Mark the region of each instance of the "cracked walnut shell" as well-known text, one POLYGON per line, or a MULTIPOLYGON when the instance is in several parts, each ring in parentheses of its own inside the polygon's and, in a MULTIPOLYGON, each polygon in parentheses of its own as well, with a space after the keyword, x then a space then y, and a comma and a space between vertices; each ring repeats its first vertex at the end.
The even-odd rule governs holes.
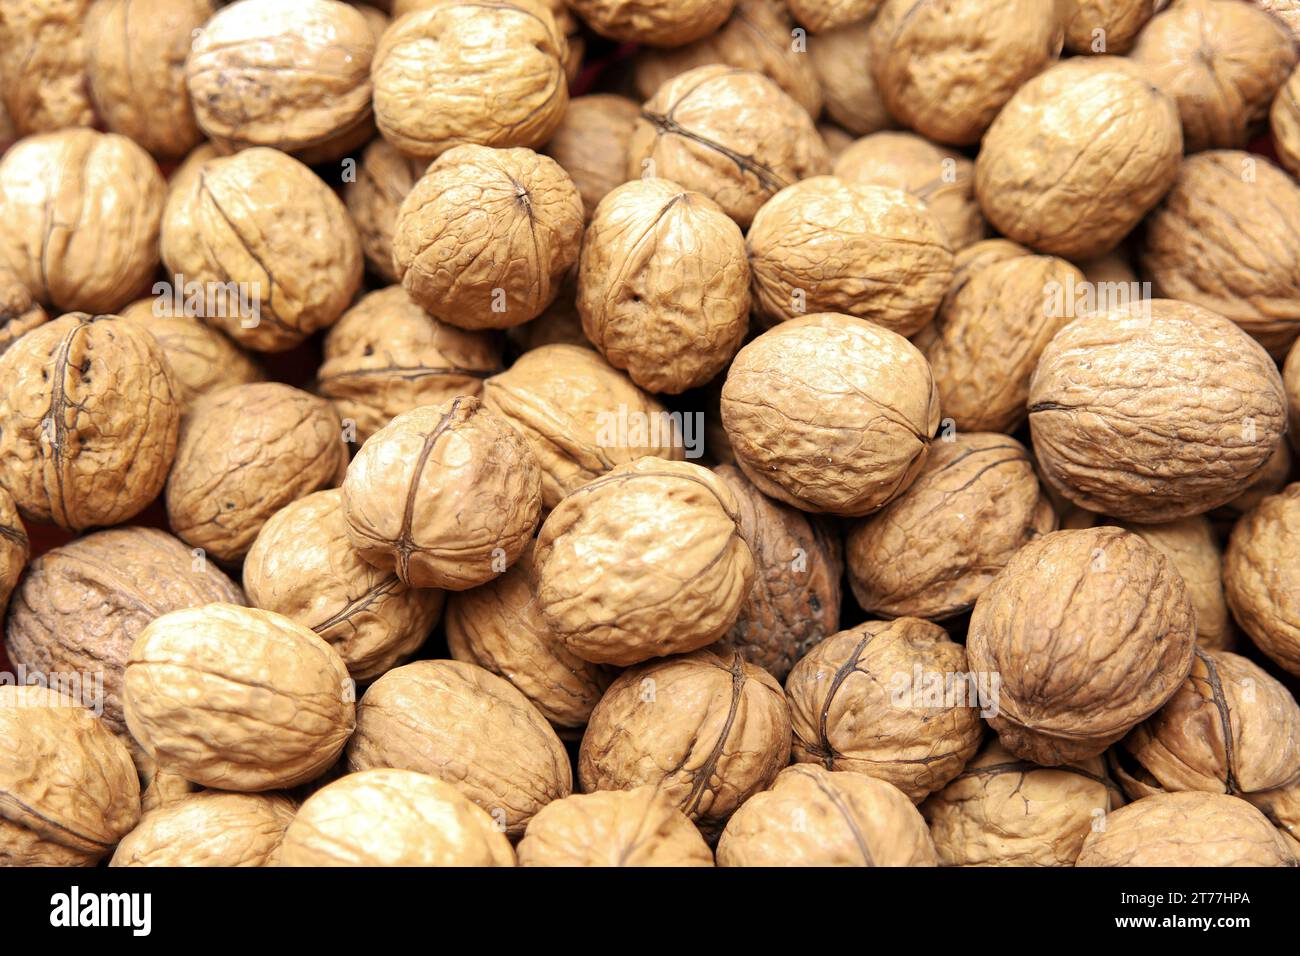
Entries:
POLYGON ((547 805, 531 822, 518 847, 519 866, 540 867, 713 867, 713 853, 695 825, 657 789, 647 786, 628 791, 614 790, 583 794, 574 794, 547 805))
POLYGON ((737 0, 656 0, 652 4, 640 0, 566 0, 569 7, 598 34, 618 41, 664 47, 678 47, 712 34, 728 19, 737 0))
POLYGON ((546 154, 555 159, 571 178, 582 197, 585 215, 589 219, 604 196, 625 181, 626 155, 633 128, 640 111, 640 105, 627 97, 611 94, 592 94, 571 99, 563 120, 545 146, 546 154))
POLYGON ((1300 484, 1290 484, 1279 494, 1268 497, 1239 520, 1233 529, 1224 559, 1223 572, 1225 596, 1235 620, 1264 653, 1288 673, 1300 676, 1300 570, 1293 559, 1300 536, 1300 484))
POLYGON ((204 791, 147 812, 135 828, 119 844, 109 865, 115 867, 261 867, 273 865, 286 830, 294 818, 297 806, 281 795, 230 793, 204 791))

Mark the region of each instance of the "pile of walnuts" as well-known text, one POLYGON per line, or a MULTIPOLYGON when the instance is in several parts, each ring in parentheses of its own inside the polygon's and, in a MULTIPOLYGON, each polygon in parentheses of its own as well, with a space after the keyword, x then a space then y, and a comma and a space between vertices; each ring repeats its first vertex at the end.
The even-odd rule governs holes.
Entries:
POLYGON ((0 0, 0 865, 225 866, 1300 866, 1300 482, 1290 483, 1300 403, 1300 4, 1265 0, 0 0))

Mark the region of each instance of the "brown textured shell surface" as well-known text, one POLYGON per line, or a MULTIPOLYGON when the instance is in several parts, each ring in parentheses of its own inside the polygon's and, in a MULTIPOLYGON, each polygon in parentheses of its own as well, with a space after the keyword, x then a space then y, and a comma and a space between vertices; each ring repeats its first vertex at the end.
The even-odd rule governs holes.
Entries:
POLYGON ((624 42, 632 42, 664 47, 678 47, 711 34, 725 22, 736 4, 736 0, 658 0, 648 3, 643 0, 566 0, 569 7, 600 35, 624 42))
POLYGON ((368 688, 358 707, 357 730, 348 747, 348 766, 353 772, 388 767, 426 773, 450 784, 489 814, 496 825, 512 837, 519 837, 538 810, 572 792, 570 759, 554 730, 539 711, 511 683, 473 664, 457 661, 419 661, 391 670, 368 688))
POLYGON ((1130 50, 1136 37, 1147 22, 1167 4, 1169 0, 1065 0, 1064 9, 1066 20, 1065 45, 1070 52, 1078 54, 1097 54, 1101 53, 1124 54, 1130 50))
POLYGON ((1291 558, 1300 539, 1300 484, 1291 484, 1278 494, 1264 499, 1256 508, 1241 518, 1234 527, 1224 558, 1223 572, 1225 596, 1233 617, 1259 648, 1288 673, 1300 675, 1300 572, 1291 558))
POLYGON ((830 771, 814 765, 802 764, 783 769, 769 789, 750 798, 731 818, 718 844, 717 863, 723 867, 856 866, 899 866, 932 867, 937 865, 934 843, 919 812, 903 792, 883 780, 852 771, 830 771))
POLYGON ((640 108, 639 104, 624 96, 603 93, 577 97, 571 100, 560 124, 545 146, 545 152, 557 162, 571 178, 582 197, 585 214, 588 220, 603 197, 625 181, 627 149, 640 108))
POLYGON ((314 491, 338 485, 347 467, 347 449, 335 410, 326 400, 279 382, 265 382, 231 387, 201 397, 184 420, 173 469, 167 481, 166 502, 169 525, 181 539, 223 561, 236 561, 247 552, 264 523, 283 506, 314 491))
POLYGON ((11 493, 24 517, 74 530, 129 521, 160 493, 176 452, 181 409, 179 387, 153 335, 114 316, 91 316, 74 312, 33 329, 0 357, 0 380, 7 384, 0 398, 0 483, 11 493))
POLYGON ((49 316, 33 296, 31 291, 17 275, 5 265, 0 264, 0 356, 21 336, 48 321, 49 316))
POLYGON ((140 792, 135 768, 127 749, 83 703, 45 687, 0 685, 0 737, 6 744, 0 751, 0 866, 92 866, 107 854, 136 824, 140 815, 140 792))
POLYGON ((663 179, 633 180, 614 189, 599 205, 583 240, 576 301, 586 335, 612 365, 626 370, 634 382, 648 391, 676 394, 707 383, 726 368, 748 329, 750 268, 741 231, 713 200, 663 179))
MULTIPOLYGON (((1300 176, 1300 66, 1277 92, 1270 110, 1270 126, 1274 148, 1280 163, 1294 176, 1300 176)), ((1300 4, 1297 8, 1297 22, 1300 23, 1300 4)))
POLYGON ((972 672, 1000 675, 997 713, 988 720, 1006 748, 1018 756, 1045 765, 1070 764, 1096 755, 1162 706, 1178 689, 1191 669, 1195 648, 1195 612, 1180 575, 1168 558, 1135 535, 1112 526, 1050 533, 1022 547, 979 598, 971 619, 966 645, 972 672))
POLYGON ((598 663, 629 665, 658 656, 691 651, 712 643, 731 629, 753 583, 755 575, 753 556, 738 527, 738 503, 730 488, 712 473, 696 464, 646 457, 618 467, 570 494, 553 509, 540 529, 534 556, 536 594, 543 618, 555 637, 578 657, 598 663))
POLYGON ((629 144, 627 177, 649 175, 669 179, 715 200, 742 228, 748 226, 761 205, 776 192, 804 178, 830 172, 829 150, 806 111, 768 78, 757 72, 715 64, 694 68, 667 81, 643 107, 629 144))
POLYGON ((394 258, 403 286, 415 302, 440 320, 468 329, 503 328, 518 325, 537 317, 558 295, 564 274, 578 259, 584 220, 582 198, 569 176, 555 160, 524 148, 500 149, 467 144, 449 150, 433 163, 400 205, 393 240, 394 258))
POLYGON ((740 351, 730 369, 722 392, 721 415, 739 466, 761 491, 804 510, 858 517, 872 513, 902 493, 920 471, 940 417, 938 395, 928 363, 915 347, 894 332, 852 316, 824 313, 788 320, 758 337, 740 351))
POLYGON ((1283 364, 1283 374, 1284 388, 1287 396, 1288 414, 1288 432, 1287 437, 1293 448, 1300 446, 1300 347, 1293 346, 1289 351, 1286 360, 1283 364))
POLYGON ((1113 56, 1071 58, 1055 65, 1023 85, 1000 112, 983 139, 975 170, 975 191, 986 218, 1002 235, 1046 253, 1074 260, 1094 258, 1114 248, 1174 184, 1182 157, 1183 138, 1176 104, 1147 81, 1129 61, 1113 56))
POLYGON ((1278 370, 1262 347, 1229 321, 1196 305, 1168 300, 1152 300, 1078 318, 1058 333, 1043 352, 1029 388, 1029 419, 1035 450, 1045 478, 1060 493, 1080 507, 1143 523, 1156 523, 1203 513, 1234 498, 1267 463, 1286 428, 1286 398, 1278 370))
POLYGON ((1056 529, 1057 520, 1050 501, 1039 483, 1028 450, 1011 437, 1002 434, 961 432, 935 442, 920 474, 905 493, 874 515, 851 524, 845 541, 850 585, 860 606, 870 613, 888 617, 912 616, 937 621, 967 610, 1022 545, 1056 529))
POLYGON ((12 593, 25 569, 30 555, 30 542, 12 497, 8 492, 0 488, 0 616, 4 615, 12 593))
MULTIPOLYGON (((1283 438, 1278 441, 1268 462, 1245 486, 1242 492, 1225 505, 1211 513, 1211 518, 1237 519, 1257 506, 1264 498, 1281 492, 1288 483, 1292 465, 1291 447, 1287 439, 1283 438)), ((1288 434, 1296 434, 1296 425, 1289 424, 1288 434)), ((1292 393, 1288 387, 1288 397, 1292 393)))
POLYGON ((201 792, 148 812, 118 846, 109 865, 115 867, 259 867, 273 865, 287 828, 294 818, 297 808, 289 798, 277 795, 213 792, 201 792))
POLYGON ((874 16, 886 0, 785 0, 793 16, 799 23, 816 32, 863 21, 874 16))
POLYGON ((1300 0, 1251 0, 1254 4, 1269 12, 1282 21, 1291 31, 1294 36, 1300 41, 1300 0))
POLYGON ((92 0, 0 0, 0 94, 18 136, 76 126, 91 126, 96 119, 86 83, 86 49, 84 25, 92 0))
POLYGON ((820 32, 810 40, 809 53, 813 68, 822 88, 826 115, 849 133, 864 136, 893 127, 896 123, 885 106, 871 69, 869 39, 870 19, 820 32))
POLYGON ((716 838, 732 813, 756 793, 765 789, 789 760, 790 718, 780 686, 766 671, 745 662, 737 652, 725 657, 706 649, 628 669, 614 682, 594 711, 580 748, 578 768, 582 791, 629 790, 646 785, 655 787, 696 823, 708 839, 716 838))
POLYGON ((393 259, 393 239, 398 211, 403 201, 427 167, 427 162, 407 157, 386 140, 379 137, 367 146, 358 163, 355 179, 344 184, 343 195, 346 207, 357 229, 367 266, 377 276, 389 282, 398 282, 400 277, 393 259))

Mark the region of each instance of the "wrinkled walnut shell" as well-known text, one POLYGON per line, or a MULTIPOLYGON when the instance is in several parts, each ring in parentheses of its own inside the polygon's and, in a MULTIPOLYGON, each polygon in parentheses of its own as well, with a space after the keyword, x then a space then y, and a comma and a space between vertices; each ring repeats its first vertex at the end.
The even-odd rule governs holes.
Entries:
POLYGON ((0 487, 0 616, 4 615, 12 593, 27 564, 30 554, 30 542, 11 495, 0 487))
MULTIPOLYGON (((872 73, 868 40, 871 22, 867 20, 820 32, 810 40, 809 54, 823 93, 826 115, 845 130, 858 136, 865 136, 897 125, 884 104, 872 73)), ((823 136, 829 140, 823 128, 823 136)))
POLYGON ((1289 556, 1295 553, 1297 536, 1300 532, 1300 484, 1291 484, 1279 494, 1267 498, 1238 521, 1234 528, 1224 558, 1223 573, 1225 597, 1236 621, 1262 651, 1288 673, 1300 675, 1300 609, 1296 603, 1300 590, 1296 580, 1296 566, 1289 556))
POLYGON ((18 136, 76 126, 91 126, 96 119, 86 83, 86 45, 84 25, 93 0, 0 0, 0 92, 18 136))
POLYGON ((713 867, 713 853, 694 824, 660 792, 649 786, 627 791, 614 790, 585 794, 574 794, 547 805, 531 822, 518 847, 519 866, 545 867, 713 867))
POLYGON ((0 265, 0 356, 19 338, 50 318, 24 283, 7 267, 0 265))
POLYGON ((371 271, 388 282, 397 282, 400 277, 393 259, 393 237, 399 207, 426 169, 427 162, 403 156, 393 145, 382 139, 376 139, 367 147, 358 164, 355 180, 345 183, 343 193, 346 206, 357 229, 366 263, 371 271))
POLYGON ((1065 47, 1074 54, 1092 54, 1109 53, 1119 55, 1127 53, 1131 48, 1137 35, 1154 14, 1167 5, 1168 0, 1065 0, 1064 9, 1066 20, 1065 47))
POLYGON ((711 34, 725 22, 736 4, 736 0, 657 0, 649 4, 642 0, 566 0, 569 6, 597 33, 615 40, 667 47, 681 46, 711 34))
POLYGON ((146 813, 135 828, 119 844, 109 865, 115 867, 261 867, 273 865, 286 830, 294 818, 297 807, 291 800, 279 795, 202 792, 146 813))
POLYGON ((866 20, 874 16, 885 0, 786 0, 786 4, 797 21, 812 31, 817 32, 866 20))
POLYGON ((560 124, 545 146, 545 152, 559 164, 571 178, 582 197, 585 214, 588 221, 603 197, 625 181, 627 149, 640 108, 639 104, 628 98, 612 94, 593 94, 572 99, 560 124))

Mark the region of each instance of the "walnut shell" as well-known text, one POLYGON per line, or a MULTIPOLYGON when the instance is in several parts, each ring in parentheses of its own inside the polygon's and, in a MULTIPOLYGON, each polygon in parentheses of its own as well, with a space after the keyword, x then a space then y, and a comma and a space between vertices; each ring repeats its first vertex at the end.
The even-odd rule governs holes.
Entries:
POLYGON ((1263 812, 1268 818, 1291 842, 1292 849, 1300 856, 1300 776, 1284 786, 1273 790, 1247 794, 1242 796, 1263 812))
POLYGON ((30 542, 11 495, 0 486, 0 619, 4 615, 12 593, 27 564, 30 554, 30 542))
POLYGON ((1286 398, 1277 369, 1263 349, 1228 320, 1195 305, 1169 300, 1154 300, 1078 318, 1058 333, 1043 352, 1030 385, 1029 416, 1035 451, 1046 480, 1066 498, 1083 508, 1142 523, 1156 523, 1203 513, 1234 498, 1245 483, 1265 467, 1286 427, 1286 398))
POLYGON ((983 139, 975 170, 975 191, 986 218, 1001 234, 1043 252, 1074 260, 1091 259, 1112 250, 1175 183, 1182 155, 1183 139, 1176 104, 1147 81, 1127 60, 1110 56, 1066 59, 1024 84, 1000 112, 983 139))
POLYGON ((615 790, 571 795, 547 805, 530 823, 518 847, 519 866, 540 867, 713 867, 713 854, 697 828, 664 794, 648 786, 626 791, 615 790))
POLYGON ((514 866, 514 854, 508 841, 489 816, 458 792, 456 788, 424 774, 392 769, 378 769, 348 775, 324 787, 306 800, 286 832, 278 860, 280 866, 453 866, 457 867, 514 866))
POLYGON ((645 785, 653 785, 699 826, 707 838, 716 838, 728 819, 751 796, 767 787, 789 760, 790 718, 780 686, 766 671, 745 662, 737 652, 723 658, 706 649, 630 668, 615 680, 594 711, 581 745, 578 766, 582 791, 629 790, 645 785))
POLYGON ((858 136, 864 136, 888 129, 897 125, 885 106, 871 69, 869 39, 871 21, 866 20, 821 32, 811 39, 809 49, 812 65, 821 86, 827 116, 846 130, 858 136))
POLYGON ((1251 0, 1255 5, 1267 11, 1286 25, 1293 35, 1300 41, 1300 0, 1251 0))
POLYGON ((740 351, 729 370, 722 394, 721 415, 740 468, 762 492, 803 510, 857 516, 873 513, 902 493, 920 471, 939 420, 938 396, 927 362, 918 350, 898 334, 854 317, 823 313, 787 321, 758 337, 740 351))
POLYGON ((236 561, 245 555, 265 522, 283 506, 314 491, 338 485, 347 466, 347 450, 334 409, 325 400, 282 383, 270 382, 236 386, 211 393, 200 399, 185 418, 166 492, 167 519, 175 535, 223 561, 236 561))
POLYGON ((491 581, 517 559, 532 538, 541 511, 541 470, 527 442, 500 417, 485 409, 476 397, 457 397, 439 406, 424 406, 398 416, 365 443, 347 470, 343 491, 348 537, 361 558, 386 571, 392 571, 408 587, 462 590, 491 581))
POLYGON ((1267 498, 1235 524, 1224 558, 1223 573, 1225 597, 1235 620, 1262 651, 1288 673, 1300 675, 1300 611, 1297 607, 1300 584, 1295 565, 1288 557, 1294 553, 1296 535, 1300 534, 1300 484, 1290 484, 1279 494, 1267 498))
POLYGON ((176 451, 181 411, 178 386, 158 344, 151 334, 114 316, 94 316, 74 312, 28 332, 0 357, 0 380, 7 384, 0 396, 0 483, 10 491, 24 517, 72 530, 127 521, 145 508, 161 491, 176 451))
POLYGON ((0 91, 16 131, 19 136, 71 127, 92 125, 96 119, 86 83, 86 46, 84 27, 92 0, 0 0, 0 91))
POLYGON ((769 789, 750 798, 730 819, 718 845, 717 863, 723 867, 852 866, 937 866, 935 847, 919 811, 897 787, 865 774, 848 771, 832 772, 814 765, 802 764, 783 769, 769 789))
POLYGON ((665 47, 681 46, 711 34, 728 19, 737 0, 657 0, 653 4, 640 0, 566 0, 567 5, 598 34, 616 40, 665 47))
POLYGON ((490 814, 497 826, 513 837, 521 836, 528 823, 541 808, 572 791, 571 766, 563 745, 541 713, 511 683, 475 665, 454 660, 418 661, 389 671, 366 690, 358 709, 356 732, 348 747, 348 766, 352 772, 387 767, 424 772, 448 783, 490 814))
POLYGON ((762 204, 781 189, 806 177, 828 173, 830 164, 828 149, 806 111, 769 79, 758 72, 715 64, 694 68, 669 80, 643 107, 628 147, 628 179, 644 175, 665 178, 713 198, 741 227, 747 227, 762 204))
POLYGON ((586 218, 590 219, 602 198, 625 181, 628 145, 641 107, 633 100, 615 94, 592 94, 571 99, 563 119, 545 147, 545 152, 559 164, 571 178, 582 199, 586 218))
POLYGON ((48 321, 49 317, 24 283, 7 267, 0 265, 0 356, 21 336, 48 321))
POLYGON ((786 0, 786 3, 795 19, 810 30, 817 32, 866 20, 875 15, 885 0, 786 0))
MULTIPOLYGON (((1224 517, 1234 521, 1257 506, 1264 498, 1282 491, 1289 481, 1292 465, 1291 451, 1287 439, 1281 439, 1277 444, 1265 467, 1251 480, 1247 482, 1243 491, 1223 506, 1211 513, 1212 518, 1224 517)), ((1293 423, 1289 428, 1290 434, 1297 434, 1293 423)))
POLYGON ((1098 54, 1102 53, 1125 54, 1132 48, 1135 39, 1146 23, 1167 4, 1168 0, 1064 0, 1064 14, 1066 18, 1065 48, 1074 54, 1098 54))
MULTIPOLYGON (((1297 68, 1277 93, 1270 110, 1270 126, 1274 148, 1280 163, 1294 176, 1300 176, 1300 68, 1297 68)), ((1298 25, 1300 23, 1300 4, 1297 8, 1298 25)))
POLYGON ((344 184, 343 194, 345 203, 359 234, 361 246, 367 265, 372 272, 388 282, 397 282, 400 274, 393 260, 393 237, 399 208, 426 168, 427 162, 406 157, 384 139, 376 139, 365 150, 358 165, 355 179, 344 184))
POLYGON ((997 714, 988 718, 1006 748, 1018 756, 1047 766, 1075 762, 1097 755, 1164 704, 1177 691, 1191 668, 1195 646, 1195 613, 1185 586, 1171 561, 1136 535, 1110 526, 1050 533, 1023 546, 981 595, 971 618, 966 647, 973 672, 1000 675, 997 714))
POLYGON ((519 354, 547 345, 575 345, 594 351, 594 346, 586 336, 582 327, 582 320, 576 306, 577 284, 577 270, 576 266, 566 273, 559 295, 538 318, 524 324, 505 330, 506 338, 519 354))
POLYGON ((0 757, 0 866, 91 866, 112 851, 113 846, 135 826, 140 816, 140 793, 135 769, 127 748, 78 700, 42 686, 0 685, 0 738, 6 742, 0 757))
POLYGON ((294 819, 297 808, 291 800, 279 795, 202 792, 146 813, 118 846, 109 865, 115 867, 259 867, 273 865, 287 828, 294 819))

